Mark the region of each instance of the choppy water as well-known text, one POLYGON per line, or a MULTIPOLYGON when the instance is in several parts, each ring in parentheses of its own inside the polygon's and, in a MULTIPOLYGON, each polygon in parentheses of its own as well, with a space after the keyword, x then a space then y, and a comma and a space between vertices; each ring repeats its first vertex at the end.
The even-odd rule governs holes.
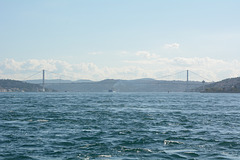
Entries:
POLYGON ((10 159, 14 160, 18 159, 55 160, 67 159, 71 160, 78 159, 145 159, 240 159, 240 94, 211 94, 189 93, 77 93, 0 93, 0 159, 10 159))

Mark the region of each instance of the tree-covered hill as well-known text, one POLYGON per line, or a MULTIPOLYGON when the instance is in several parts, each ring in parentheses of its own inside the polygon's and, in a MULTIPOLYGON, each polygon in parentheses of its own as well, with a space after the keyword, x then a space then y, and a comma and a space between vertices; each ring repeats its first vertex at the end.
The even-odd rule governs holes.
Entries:
MULTIPOLYGON (((213 83, 210 84, 205 86, 204 91, 202 90, 203 92, 216 93, 240 93, 240 77, 236 77, 238 78, 231 78, 225 79, 221 81, 213 83)), ((200 91, 203 88, 199 88, 200 91)))
MULTIPOLYGON (((32 84, 20 81, 14 80, 4 79, 0 79, 0 92, 41 92, 43 91, 43 87, 37 84, 32 84)), ((53 90, 45 89, 45 91, 51 91, 53 90)))

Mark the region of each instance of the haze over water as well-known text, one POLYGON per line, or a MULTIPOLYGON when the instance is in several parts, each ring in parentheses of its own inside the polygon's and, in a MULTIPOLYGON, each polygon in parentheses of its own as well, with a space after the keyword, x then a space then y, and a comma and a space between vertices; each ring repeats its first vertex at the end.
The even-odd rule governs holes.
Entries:
POLYGON ((239 136, 240 130, 240 107, 240 94, 211 94, 189 93, 0 93, 0 159, 29 159, 40 160, 49 159, 53 160, 66 159, 179 159, 240 159, 240 140, 239 136))

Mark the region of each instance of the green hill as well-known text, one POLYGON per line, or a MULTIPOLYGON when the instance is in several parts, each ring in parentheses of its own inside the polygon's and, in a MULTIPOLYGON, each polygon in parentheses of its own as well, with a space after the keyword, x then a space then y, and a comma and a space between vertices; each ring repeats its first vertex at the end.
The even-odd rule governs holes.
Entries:
MULTIPOLYGON (((42 86, 41 86, 37 84, 32 84, 20 81, 14 80, 10 80, 0 79, 0 92, 42 92, 43 90, 42 86)), ((45 89, 45 91, 50 92, 48 91, 52 91, 54 90, 45 89)))
MULTIPOLYGON (((238 78, 233 78, 225 79, 221 81, 213 83, 210 84, 205 86, 205 88, 203 92, 210 93, 240 93, 240 77, 236 77, 238 78)), ((202 91, 202 88, 199 88, 200 91, 202 91)))

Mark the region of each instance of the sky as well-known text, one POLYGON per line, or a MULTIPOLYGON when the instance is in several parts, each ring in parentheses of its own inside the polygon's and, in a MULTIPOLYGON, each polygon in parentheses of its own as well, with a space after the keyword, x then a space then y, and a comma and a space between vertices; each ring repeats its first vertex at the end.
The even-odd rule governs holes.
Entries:
POLYGON ((34 79, 41 79, 41 71, 46 69, 46 79, 58 78, 75 80, 82 79, 98 80, 109 79, 134 79, 145 78, 164 79, 168 74, 170 79, 186 79, 186 70, 190 71, 189 80, 195 80, 218 81, 227 78, 240 77, 240 8, 240 0, 140 0, 20 0, 0 0, 0 79, 10 79, 25 80, 29 78, 34 79), (180 71, 183 75, 177 75, 180 71))

